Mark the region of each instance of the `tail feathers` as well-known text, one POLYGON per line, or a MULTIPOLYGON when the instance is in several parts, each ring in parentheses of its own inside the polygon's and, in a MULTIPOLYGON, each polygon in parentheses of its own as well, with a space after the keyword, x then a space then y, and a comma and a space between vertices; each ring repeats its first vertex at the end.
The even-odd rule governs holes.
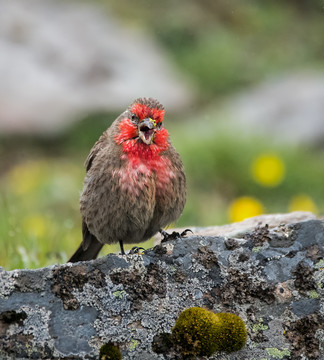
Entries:
POLYGON ((82 243, 68 261, 69 262, 87 261, 88 260, 96 259, 103 245, 97 241, 95 237, 89 248, 85 250, 83 249, 83 245, 82 243))
POLYGON ((68 262, 72 262, 85 261, 95 259, 97 258, 98 254, 103 246, 97 239, 94 235, 90 233, 85 223, 83 222, 82 226, 83 240, 79 247, 78 248, 68 261, 68 262))

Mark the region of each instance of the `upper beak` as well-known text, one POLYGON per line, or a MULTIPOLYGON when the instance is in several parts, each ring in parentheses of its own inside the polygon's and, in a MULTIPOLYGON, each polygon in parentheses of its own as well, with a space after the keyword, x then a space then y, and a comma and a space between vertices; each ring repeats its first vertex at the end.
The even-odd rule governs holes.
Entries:
POLYGON ((138 128, 138 134, 141 139, 144 143, 148 145, 152 143, 153 142, 156 125, 156 121, 150 118, 145 118, 139 123, 138 128))

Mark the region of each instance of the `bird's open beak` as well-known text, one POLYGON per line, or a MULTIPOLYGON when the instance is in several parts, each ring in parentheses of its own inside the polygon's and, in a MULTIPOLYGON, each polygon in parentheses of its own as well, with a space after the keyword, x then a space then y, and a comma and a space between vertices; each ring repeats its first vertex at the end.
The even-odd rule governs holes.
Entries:
POLYGON ((156 121, 150 118, 145 118, 139 123, 138 128, 138 135, 143 142, 148 145, 152 143, 153 142, 156 126, 156 121))

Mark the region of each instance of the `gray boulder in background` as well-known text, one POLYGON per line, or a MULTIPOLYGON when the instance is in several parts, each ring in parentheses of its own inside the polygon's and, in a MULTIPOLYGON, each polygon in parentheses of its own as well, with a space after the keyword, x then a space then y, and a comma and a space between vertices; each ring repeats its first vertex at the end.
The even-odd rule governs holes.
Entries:
POLYGON ((320 145, 324 144, 324 72, 307 72, 305 71, 279 75, 247 90, 233 97, 229 100, 227 105, 232 124, 236 130, 241 134, 257 134, 272 138, 282 143, 297 144, 320 145))
POLYGON ((217 312, 230 312, 239 315, 245 322, 248 333, 248 340, 245 348, 235 353, 227 354, 215 354, 212 359, 244 360, 261 359, 324 359, 324 222, 306 214, 303 221, 294 222, 294 216, 274 216, 274 223, 269 215, 265 225, 262 217, 261 225, 242 233, 248 224, 230 226, 230 236, 222 236, 208 235, 196 235, 159 245, 141 255, 129 255, 123 256, 112 254, 93 261, 53 266, 35 270, 0 271, 0 359, 98 359, 100 349, 104 344, 115 343, 120 349, 124 359, 182 359, 181 355, 174 353, 169 344, 163 344, 163 333, 170 333, 180 312, 189 307, 198 306, 217 312))
POLYGON ((126 23, 119 23, 100 8, 76 1, 34 0, 0 0, 0 133, 50 133, 59 131, 75 119, 92 111, 122 111, 136 98, 144 96, 155 97, 161 101, 168 110, 180 109, 189 102, 191 95, 188 84, 176 72, 168 61, 162 49, 147 35, 129 28, 126 23))

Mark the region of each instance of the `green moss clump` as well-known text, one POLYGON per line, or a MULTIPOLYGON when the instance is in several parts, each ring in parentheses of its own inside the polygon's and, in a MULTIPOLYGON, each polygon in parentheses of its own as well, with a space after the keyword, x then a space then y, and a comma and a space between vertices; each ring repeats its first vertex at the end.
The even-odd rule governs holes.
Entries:
POLYGON ((175 344, 179 345, 183 354, 186 355, 211 356, 217 349, 216 337, 218 326, 217 322, 213 313, 202 308, 196 307, 192 307, 182 312, 179 316, 174 327, 172 329, 175 344))
POLYGON ((172 329, 173 340, 175 345, 179 348, 183 355, 190 356, 210 356, 217 351, 234 352, 244 347, 247 339, 247 334, 244 322, 236 315, 228 313, 221 313, 215 314, 210 311, 197 307, 192 307, 182 312, 177 320, 175 325, 172 329))
POLYGON ((100 348, 99 359, 100 360, 121 360, 122 358, 121 353, 118 347, 112 344, 113 343, 107 343, 109 344, 105 344, 100 348))
POLYGON ((233 352, 237 351, 241 349, 245 346, 247 338, 247 332, 243 320, 238 316, 234 314, 228 313, 218 313, 213 315, 216 317, 218 323, 217 342, 217 351, 233 352))

